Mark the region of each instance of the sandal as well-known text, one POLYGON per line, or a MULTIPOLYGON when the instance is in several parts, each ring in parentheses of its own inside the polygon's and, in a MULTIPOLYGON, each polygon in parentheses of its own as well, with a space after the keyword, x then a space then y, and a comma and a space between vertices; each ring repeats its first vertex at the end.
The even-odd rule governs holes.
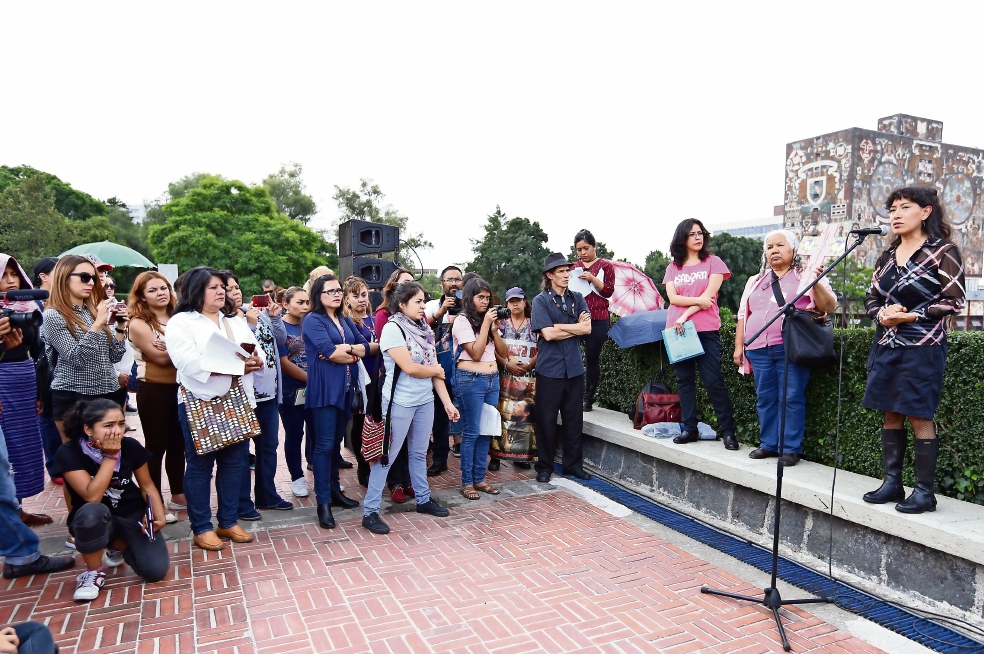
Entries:
POLYGON ((480 496, 474 487, 471 486, 461 487, 461 493, 466 499, 471 500, 479 500, 480 496))
POLYGON ((496 488, 487 483, 483 483, 474 485, 475 490, 492 495, 496 495, 500 494, 500 490, 496 488))

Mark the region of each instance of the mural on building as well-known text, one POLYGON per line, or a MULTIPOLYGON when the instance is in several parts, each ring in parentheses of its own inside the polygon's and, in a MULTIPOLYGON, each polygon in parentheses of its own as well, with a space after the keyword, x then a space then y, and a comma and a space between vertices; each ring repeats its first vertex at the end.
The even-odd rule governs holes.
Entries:
MULTIPOLYGON (((878 131, 853 128, 786 144, 785 225, 804 239, 804 246, 828 224, 835 223, 841 227, 840 237, 845 243, 850 229, 888 224, 888 213, 884 205, 886 199, 896 188, 917 184, 934 186, 940 193, 944 210, 953 228, 953 240, 959 246, 965 262, 967 276, 980 277, 982 273, 982 226, 984 222, 984 151, 942 142, 942 122, 900 114, 878 120, 878 131)), ((869 267, 893 237, 869 237, 855 252, 858 262, 869 267)))

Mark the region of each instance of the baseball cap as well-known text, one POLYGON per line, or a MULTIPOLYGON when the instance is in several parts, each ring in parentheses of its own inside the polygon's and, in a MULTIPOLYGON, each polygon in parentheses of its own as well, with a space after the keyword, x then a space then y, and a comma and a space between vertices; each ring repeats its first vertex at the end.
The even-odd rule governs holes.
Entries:
POLYGON ((114 269, 114 266, 104 263, 94 254, 87 253, 79 255, 88 260, 93 264, 97 271, 110 271, 114 269))
POLYGON ((521 298, 525 299, 525 294, 522 288, 518 287, 515 287, 508 289, 505 295, 505 301, 507 302, 512 299, 517 298, 521 298))

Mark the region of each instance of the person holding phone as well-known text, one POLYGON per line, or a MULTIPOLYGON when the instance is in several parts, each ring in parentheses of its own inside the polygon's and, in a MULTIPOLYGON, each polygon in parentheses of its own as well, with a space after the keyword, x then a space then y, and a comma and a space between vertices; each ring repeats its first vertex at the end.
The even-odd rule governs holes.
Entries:
MULTIPOLYGON (((206 267, 195 267, 182 275, 179 301, 168 323, 167 340, 168 353, 177 371, 177 382, 187 393, 205 401, 228 394, 236 377, 240 377, 249 405, 255 406, 252 374, 264 367, 264 354, 245 321, 224 317, 222 310, 226 303, 226 277, 217 270, 206 267), (215 332, 239 344, 251 345, 254 350, 247 358, 237 354, 242 364, 241 372, 231 375, 202 368, 202 359, 209 340, 215 332)), ((184 488, 195 546, 216 552, 226 546, 220 539, 227 538, 239 543, 251 542, 253 537, 238 525, 239 498, 248 447, 247 441, 231 444, 217 451, 199 454, 192 438, 185 405, 179 403, 179 419, 185 439, 186 465, 184 488), (218 529, 213 531, 210 495, 213 470, 218 501, 218 529)))
POLYGON ((105 567, 117 567, 125 561, 134 572, 148 582, 162 581, 170 569, 168 548, 164 538, 155 535, 165 524, 165 510, 160 494, 151 479, 148 463, 152 455, 137 441, 124 435, 125 419, 123 409, 113 401, 101 398, 90 401, 80 401, 65 414, 64 426, 68 442, 57 451, 54 467, 63 478, 72 501, 68 521, 69 529, 75 538, 75 546, 85 562, 86 570, 78 576, 74 599, 78 601, 91 601, 97 598, 106 578, 105 567))
POLYGON ((720 317, 717 299, 722 282, 732 276, 724 261, 712 254, 710 247, 711 235, 698 219, 685 219, 677 227, 669 249, 673 260, 667 267, 663 281, 670 301, 666 325, 672 325, 678 334, 684 334, 684 323, 692 319, 704 352, 702 355, 673 364, 678 383, 684 432, 672 439, 674 443, 681 444, 699 441, 696 399, 696 374, 699 369, 702 382, 706 388, 718 420, 725 448, 729 450, 739 449, 731 404, 721 371, 720 317))
POLYGON ((250 493, 250 480, 248 455, 244 463, 245 467, 240 498, 239 517, 244 520, 260 520, 258 509, 267 510, 292 510, 294 505, 279 495, 275 481, 277 468, 280 424, 278 406, 283 402, 282 387, 283 378, 278 347, 285 342, 287 337, 281 315, 282 306, 271 303, 268 295, 255 296, 264 305, 263 309, 255 303, 244 310, 242 291, 237 276, 229 271, 223 271, 227 279, 227 288, 225 313, 232 318, 245 320, 264 354, 264 366, 253 375, 253 384, 256 402, 256 415, 261 427, 261 434, 254 439, 255 461, 255 473, 252 497, 250 493))

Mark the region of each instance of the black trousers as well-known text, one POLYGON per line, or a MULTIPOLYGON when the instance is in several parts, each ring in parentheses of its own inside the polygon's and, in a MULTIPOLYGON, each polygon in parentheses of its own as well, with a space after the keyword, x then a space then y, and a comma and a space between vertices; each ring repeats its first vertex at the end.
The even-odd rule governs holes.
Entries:
POLYGON ((74 517, 70 530, 76 541, 77 550, 82 554, 94 553, 106 548, 113 539, 118 538, 126 544, 126 548, 122 551, 123 559, 137 575, 149 582, 160 582, 168 573, 170 566, 168 548, 163 534, 157 533, 154 541, 150 541, 143 532, 139 522, 143 517, 142 511, 126 517, 112 515, 108 506, 101 503, 90 502, 79 508, 74 517))
POLYGON ((558 413, 562 418, 563 468, 564 474, 583 471, 583 458, 581 444, 581 437, 583 422, 582 402, 584 393, 583 384, 583 375, 571 378, 554 378, 536 374, 536 431, 538 458, 535 467, 537 472, 552 472, 556 449, 558 426, 557 421, 558 413))
POLYGON ((138 404, 137 408, 144 434, 146 447, 151 453, 151 459, 148 465, 151 478, 158 490, 162 489, 161 469, 163 465, 166 471, 171 495, 183 493, 183 483, 185 467, 185 446, 183 434, 178 417, 177 384, 152 383, 144 381, 139 384, 136 394, 138 404))
POLYGON ((600 357, 604 344, 607 339, 610 327, 610 319, 603 320, 591 320, 591 333, 584 337, 586 376, 586 385, 588 389, 596 389, 600 378, 600 357))
POLYGON ((736 428, 729 396, 723 380, 721 368, 721 348, 719 331, 702 331, 697 333, 704 350, 703 355, 673 364, 677 380, 682 412, 682 418, 686 431, 695 433, 698 429, 696 391, 696 374, 698 370, 703 384, 707 391, 719 423, 721 434, 734 434, 736 428))

